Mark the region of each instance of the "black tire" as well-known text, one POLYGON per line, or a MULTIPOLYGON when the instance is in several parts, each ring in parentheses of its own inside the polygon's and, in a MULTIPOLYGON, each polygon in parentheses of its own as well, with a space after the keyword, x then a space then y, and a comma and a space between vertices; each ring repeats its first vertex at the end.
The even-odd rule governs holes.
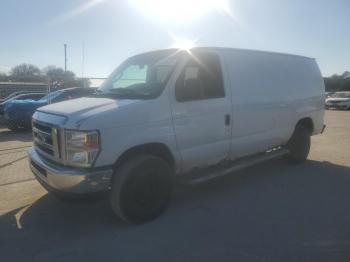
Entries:
POLYGON ((289 152, 286 156, 285 154, 285 159, 288 163, 295 164, 303 163, 307 158, 310 150, 311 142, 311 133, 309 129, 302 125, 297 125, 292 136, 288 142, 287 145, 288 150, 289 148, 289 152))
POLYGON ((157 217, 165 210, 171 197, 173 186, 173 181, 172 170, 166 162, 159 158, 153 156, 141 155, 133 158, 125 163, 119 168, 116 171, 113 178, 110 195, 110 200, 111 206, 116 215, 127 223, 136 224, 144 223, 157 217))
POLYGON ((19 128, 19 124, 18 126, 17 122, 11 121, 7 121, 6 124, 7 128, 13 131, 17 131, 19 128))
POLYGON ((29 123, 26 121, 20 121, 20 125, 23 129, 27 131, 31 129, 31 123, 29 123))

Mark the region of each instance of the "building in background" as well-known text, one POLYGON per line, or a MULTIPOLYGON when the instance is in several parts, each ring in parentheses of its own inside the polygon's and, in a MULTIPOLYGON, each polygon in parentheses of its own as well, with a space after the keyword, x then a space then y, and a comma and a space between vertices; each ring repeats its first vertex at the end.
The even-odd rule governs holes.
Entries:
POLYGON ((47 83, 37 82, 0 82, 0 98, 4 98, 15 92, 29 92, 27 91, 33 92, 37 92, 39 93, 48 91, 48 85, 47 83))
MULTIPOLYGON (((2 99, 6 97, 15 92, 36 92, 40 93, 43 92, 47 92, 49 91, 49 87, 47 83, 39 82, 12 82, 8 81, 10 82, 0 82, 0 99, 2 99)), ((99 88, 106 78, 85 78, 86 86, 86 87, 95 88, 99 88)), ((58 90, 56 89, 60 87, 55 86, 51 86, 50 88, 53 92, 53 90, 58 90)))

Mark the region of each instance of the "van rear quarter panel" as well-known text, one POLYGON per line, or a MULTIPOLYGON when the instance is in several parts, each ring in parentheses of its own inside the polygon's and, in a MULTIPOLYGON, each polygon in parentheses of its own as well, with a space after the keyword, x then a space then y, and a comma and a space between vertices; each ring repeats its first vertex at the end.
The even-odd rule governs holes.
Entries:
POLYGON ((320 132, 323 125, 324 103, 323 99, 324 87, 322 76, 314 59, 298 56, 258 51, 228 49, 221 51, 232 92, 233 138, 233 157, 247 155, 257 150, 264 150, 270 147, 286 143, 292 134, 296 123, 304 117, 311 117, 314 123, 315 134, 320 132))

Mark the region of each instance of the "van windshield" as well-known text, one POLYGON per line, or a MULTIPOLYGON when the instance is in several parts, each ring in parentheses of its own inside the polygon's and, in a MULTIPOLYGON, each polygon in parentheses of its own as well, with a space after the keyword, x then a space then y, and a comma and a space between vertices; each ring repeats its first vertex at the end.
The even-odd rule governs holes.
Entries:
POLYGON ((163 50, 139 55, 130 58, 120 65, 102 85, 97 91, 96 95, 108 96, 127 99, 151 99, 159 96, 165 87, 175 67, 178 57, 177 53, 173 50, 163 50))

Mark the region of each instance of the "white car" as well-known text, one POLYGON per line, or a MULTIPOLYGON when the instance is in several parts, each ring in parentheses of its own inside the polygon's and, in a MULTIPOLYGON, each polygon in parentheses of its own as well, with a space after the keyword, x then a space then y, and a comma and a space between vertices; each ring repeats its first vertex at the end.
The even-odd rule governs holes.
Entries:
POLYGON ((157 217, 168 204, 175 178, 185 183, 194 184, 231 173, 236 170, 282 155, 290 163, 300 163, 306 160, 310 147, 310 136, 322 133, 324 126, 324 83, 315 59, 299 56, 267 52, 224 48, 197 48, 189 50, 168 49, 145 53, 131 57, 119 66, 104 83, 95 95, 45 106, 38 109, 33 118, 34 147, 28 150, 31 169, 40 183, 50 192, 60 197, 67 197, 105 190, 109 190, 111 207, 120 218, 131 223, 141 223, 157 217))
POLYGON ((346 91, 342 92, 339 92, 333 93, 330 97, 325 100, 325 106, 328 110, 330 108, 345 109, 350 110, 350 91, 346 92, 346 91))

